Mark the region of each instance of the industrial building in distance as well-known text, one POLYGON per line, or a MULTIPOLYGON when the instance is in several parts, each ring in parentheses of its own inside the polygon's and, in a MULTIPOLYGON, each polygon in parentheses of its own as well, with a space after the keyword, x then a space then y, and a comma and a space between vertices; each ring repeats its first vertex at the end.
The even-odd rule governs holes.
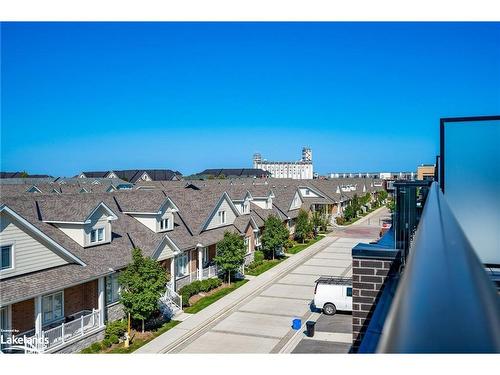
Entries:
POLYGON ((302 158, 298 161, 270 161, 263 159, 260 153, 255 153, 253 157, 253 168, 267 171, 271 173, 271 177, 276 178, 306 179, 313 179, 314 175, 313 171, 312 154, 311 148, 307 147, 303 147, 302 152, 302 158))

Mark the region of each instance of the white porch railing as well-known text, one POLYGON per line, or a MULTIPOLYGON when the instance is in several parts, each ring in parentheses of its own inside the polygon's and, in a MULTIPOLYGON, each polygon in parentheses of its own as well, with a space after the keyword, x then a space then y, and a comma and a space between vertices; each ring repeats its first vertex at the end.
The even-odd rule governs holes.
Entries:
MULTIPOLYGON (((189 284, 199 279, 198 270, 197 270, 188 274, 181 276, 176 279, 176 289, 178 290, 184 286, 189 284)), ((201 280, 219 276, 218 275, 218 269, 216 265, 212 265, 202 269, 202 276, 201 280)))
POLYGON ((99 318, 102 310, 93 309, 92 311, 88 310, 81 311, 74 315, 79 316, 79 317, 69 322, 60 324, 54 327, 42 331, 41 337, 38 338, 34 330, 18 335, 19 336, 27 336, 25 337, 34 341, 33 347, 39 354, 55 348, 79 337, 81 337, 99 328, 99 318))
POLYGON ((219 276, 218 275, 218 269, 216 265, 212 265, 205 268, 203 268, 202 277, 202 279, 206 279, 219 276))
POLYGON ((170 310, 170 313, 173 315, 177 311, 182 310, 182 296, 175 292, 169 283, 166 287, 165 293, 160 299, 160 301, 166 305, 170 310))
POLYGON ((100 327, 100 318, 101 310, 94 309, 88 314, 84 314, 83 311, 81 317, 70 322, 60 324, 60 325, 50 329, 42 331, 42 341, 45 339, 46 343, 43 349, 45 351, 52 349, 69 341, 82 336, 100 327))

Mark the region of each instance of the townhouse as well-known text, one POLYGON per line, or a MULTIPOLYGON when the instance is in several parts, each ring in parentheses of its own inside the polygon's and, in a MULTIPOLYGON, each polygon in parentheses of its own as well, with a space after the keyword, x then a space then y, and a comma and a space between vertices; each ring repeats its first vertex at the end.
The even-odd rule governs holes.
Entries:
POLYGON ((119 302, 118 274, 131 262, 131 249, 137 247, 162 265, 169 278, 164 301, 170 310, 181 308, 174 298, 177 290, 193 281, 216 276, 217 270, 213 260, 216 254, 216 245, 228 230, 243 237, 247 250, 245 264, 252 262, 255 249, 261 246, 260 238, 267 218, 272 214, 280 218, 293 234, 296 216, 301 208, 311 211, 322 210, 333 215, 339 213, 342 200, 346 201, 354 191, 361 195, 367 191, 375 194, 382 187, 375 187, 372 182, 349 181, 349 192, 343 190, 345 182, 318 180, 311 181, 238 179, 205 181, 142 181, 126 189, 103 189, 104 184, 85 184, 86 192, 81 192, 82 185, 73 183, 25 185, 17 190, 6 184, 0 184, 0 244, 1 248, 0 293, 1 329, 8 335, 43 338, 36 349, 48 352, 74 352, 102 338, 105 322, 122 318, 123 310, 119 302))

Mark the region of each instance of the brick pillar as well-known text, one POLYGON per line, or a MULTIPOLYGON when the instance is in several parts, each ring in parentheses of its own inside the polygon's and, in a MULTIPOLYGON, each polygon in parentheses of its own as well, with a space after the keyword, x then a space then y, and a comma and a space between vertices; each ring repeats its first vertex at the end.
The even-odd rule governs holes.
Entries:
POLYGON ((393 250, 387 251, 379 249, 373 251, 371 255, 365 249, 358 251, 359 244, 352 252, 353 258, 352 262, 353 270, 353 299, 352 326, 353 332, 352 343, 352 352, 356 353, 359 347, 368 326, 376 306, 384 288, 385 283, 389 275, 398 271, 400 263, 398 252, 393 250))

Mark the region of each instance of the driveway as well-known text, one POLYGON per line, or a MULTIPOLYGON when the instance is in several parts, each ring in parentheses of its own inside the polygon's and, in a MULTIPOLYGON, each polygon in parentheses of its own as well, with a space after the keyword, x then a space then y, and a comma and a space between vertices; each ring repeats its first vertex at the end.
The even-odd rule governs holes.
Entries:
MULTIPOLYGON (((291 329, 292 320, 298 317, 304 321, 319 318, 318 333, 323 325, 326 332, 336 330, 338 326, 346 327, 351 325, 346 323, 330 323, 315 312, 311 312, 310 305, 314 292, 315 280, 321 276, 343 276, 350 277, 352 273, 351 248, 359 242, 368 242, 378 237, 378 216, 386 215, 386 210, 380 210, 370 215, 370 225, 366 218, 347 228, 337 229, 325 238, 255 278, 220 300, 186 319, 180 324, 139 349, 137 353, 274 353, 307 350, 302 347, 309 345, 299 343, 304 334, 291 329)), ((321 346, 326 347, 335 341, 319 343, 315 352, 326 352, 321 346)), ((318 334, 315 340, 325 342, 324 337, 346 337, 318 334)), ((347 352, 348 348, 343 347, 342 351, 347 352)), ((346 319, 350 321, 351 316, 347 315, 346 319)))

